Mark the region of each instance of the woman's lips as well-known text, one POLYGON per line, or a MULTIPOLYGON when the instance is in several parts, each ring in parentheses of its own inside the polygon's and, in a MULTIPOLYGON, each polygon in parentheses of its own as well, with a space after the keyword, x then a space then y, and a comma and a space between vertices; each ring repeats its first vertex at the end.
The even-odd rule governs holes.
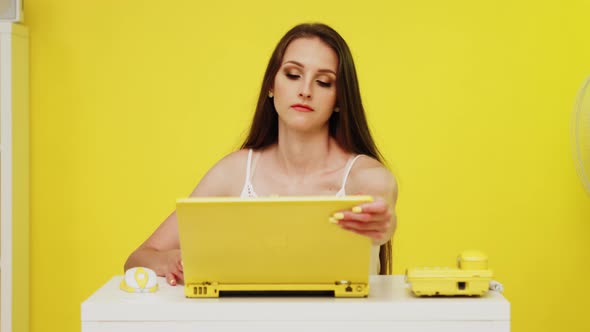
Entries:
POLYGON ((296 111, 303 112, 313 112, 314 110, 310 106, 303 104, 295 104, 290 107, 296 110, 296 111))

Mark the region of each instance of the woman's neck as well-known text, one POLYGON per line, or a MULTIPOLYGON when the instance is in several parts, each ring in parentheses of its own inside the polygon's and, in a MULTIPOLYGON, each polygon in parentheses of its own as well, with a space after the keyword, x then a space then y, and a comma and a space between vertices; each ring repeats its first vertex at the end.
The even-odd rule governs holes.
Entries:
POLYGON ((301 133, 290 131, 279 131, 278 144, 276 145, 275 156, 277 162, 279 166, 287 176, 304 176, 313 174, 329 167, 329 159, 333 157, 333 152, 338 146, 334 139, 329 136, 327 132, 318 132, 317 134, 301 133))

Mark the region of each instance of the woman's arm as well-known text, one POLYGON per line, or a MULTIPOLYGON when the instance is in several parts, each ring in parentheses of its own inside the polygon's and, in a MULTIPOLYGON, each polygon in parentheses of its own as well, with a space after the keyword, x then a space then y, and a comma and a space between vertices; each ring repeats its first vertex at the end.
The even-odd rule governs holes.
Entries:
POLYGON ((397 220, 395 212, 395 205, 397 201, 398 188, 397 183, 393 174, 377 161, 368 157, 361 157, 357 162, 350 175, 346 190, 350 194, 357 194, 370 195, 374 197, 374 202, 364 204, 360 205, 361 211, 356 212, 350 211, 342 211, 338 224, 342 227, 353 232, 370 237, 373 241, 373 245, 381 245, 386 243, 393 237, 397 224, 397 220))
MULTIPOLYGON (((148 239, 137 248, 128 258, 124 266, 125 270, 134 267, 141 266, 149 268, 155 271, 157 275, 166 277, 167 282, 173 285, 183 280, 183 273, 176 212, 174 211, 167 217, 148 239)), ((247 151, 241 150, 227 156, 221 160, 209 170, 191 194, 190 197, 217 196, 235 196, 244 181, 245 173, 245 162, 247 155, 247 151)))
POLYGON ((173 285, 183 280, 183 271, 181 261, 176 213, 174 210, 161 224, 150 237, 135 250, 128 258, 124 266, 125 271, 133 267, 140 266, 149 268, 155 271, 158 276, 164 276, 169 283, 173 285))

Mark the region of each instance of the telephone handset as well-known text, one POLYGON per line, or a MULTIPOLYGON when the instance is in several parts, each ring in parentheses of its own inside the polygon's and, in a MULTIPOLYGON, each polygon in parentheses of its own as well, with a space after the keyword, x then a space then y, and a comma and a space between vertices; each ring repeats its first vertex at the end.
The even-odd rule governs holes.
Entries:
POLYGON ((445 267, 423 267, 407 268, 405 277, 413 293, 418 296, 434 296, 438 295, 447 296, 465 295, 470 296, 479 295, 483 295, 489 290, 492 279, 493 273, 488 267, 488 260, 486 255, 479 251, 475 250, 465 250, 457 256, 457 268, 445 267))

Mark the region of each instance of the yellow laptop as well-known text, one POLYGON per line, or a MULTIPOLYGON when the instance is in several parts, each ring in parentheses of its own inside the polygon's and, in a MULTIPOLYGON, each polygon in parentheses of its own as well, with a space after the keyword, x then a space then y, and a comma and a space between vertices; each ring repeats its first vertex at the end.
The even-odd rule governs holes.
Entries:
POLYGON ((360 204, 372 201, 372 196, 348 196, 344 197, 324 196, 302 197, 269 197, 251 198, 207 197, 180 199, 176 202, 180 242, 184 271, 186 297, 208 298, 229 295, 323 295, 339 297, 367 297, 369 292, 369 273, 371 242, 369 238, 343 229, 337 225, 329 222, 329 217, 335 212, 350 209, 360 204))

